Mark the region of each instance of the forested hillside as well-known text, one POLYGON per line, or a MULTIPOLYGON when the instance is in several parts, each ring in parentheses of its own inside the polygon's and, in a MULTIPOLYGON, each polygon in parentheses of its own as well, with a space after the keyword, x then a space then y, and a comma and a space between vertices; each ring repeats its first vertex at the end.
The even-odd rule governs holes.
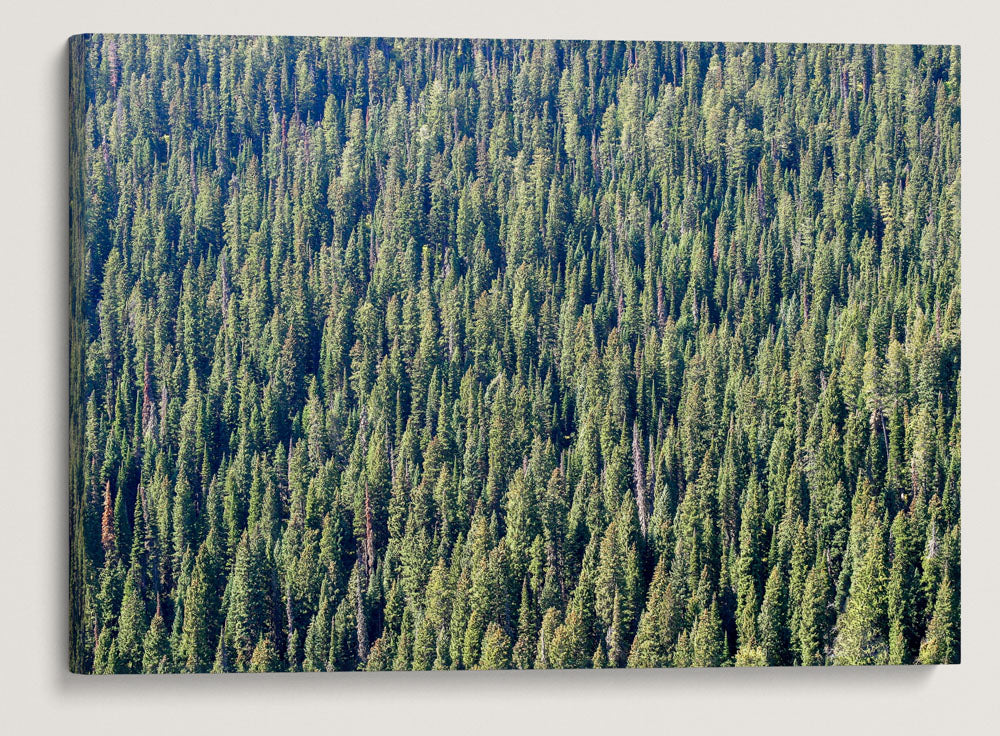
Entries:
POLYGON ((74 163, 81 167, 71 353, 70 662, 73 671, 98 673, 860 664, 957 662, 960 649, 960 63, 957 47, 278 38, 92 36, 74 41, 74 163))

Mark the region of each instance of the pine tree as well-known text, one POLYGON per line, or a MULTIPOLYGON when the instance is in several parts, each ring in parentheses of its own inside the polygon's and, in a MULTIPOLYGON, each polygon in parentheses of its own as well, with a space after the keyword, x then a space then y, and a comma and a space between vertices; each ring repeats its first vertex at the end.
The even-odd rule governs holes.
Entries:
POLYGON ((497 622, 490 622, 483 637, 482 652, 478 665, 478 669, 508 669, 511 664, 510 650, 511 646, 510 639, 497 622))
POLYGON ((851 576, 850 591, 846 608, 837 623, 838 632, 834 648, 834 661, 839 664, 886 664, 889 657, 885 560, 884 540, 881 525, 876 522, 872 530, 862 557, 856 561, 857 567, 851 576))
POLYGON ((143 669, 143 639, 147 630, 147 615, 143 598, 137 580, 138 570, 134 563, 125 582, 116 643, 119 671, 129 673, 140 673, 143 669))
POLYGON ((946 576, 943 580, 937 594, 932 616, 927 628, 927 632, 920 648, 918 661, 922 664, 951 664, 960 662, 960 644, 958 638, 959 619, 955 597, 950 579, 946 576))
POLYGON ((162 673, 170 671, 170 662, 171 658, 168 633, 160 607, 157 602, 157 609, 152 619, 148 630, 143 639, 143 673, 162 673))
POLYGON ((690 666, 699 667, 719 667, 725 662, 727 654, 727 648, 717 602, 713 597, 711 606, 703 610, 697 620, 690 638, 691 646, 691 655, 690 666))

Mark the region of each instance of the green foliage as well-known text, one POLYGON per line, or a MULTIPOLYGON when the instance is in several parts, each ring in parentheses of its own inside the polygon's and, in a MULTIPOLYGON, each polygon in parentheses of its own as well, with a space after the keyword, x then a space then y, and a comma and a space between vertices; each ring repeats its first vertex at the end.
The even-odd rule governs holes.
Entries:
POLYGON ((944 664, 955 663, 959 661, 960 644, 958 635, 960 623, 957 603, 955 593, 949 578, 945 577, 938 592, 931 619, 928 625, 926 637, 920 647, 919 660, 920 664, 944 664))
POLYGON ((91 36, 74 46, 74 162, 71 564, 71 665, 78 671, 125 672, 794 665, 957 662, 960 649, 960 62, 957 48, 762 44, 143 36, 91 36))

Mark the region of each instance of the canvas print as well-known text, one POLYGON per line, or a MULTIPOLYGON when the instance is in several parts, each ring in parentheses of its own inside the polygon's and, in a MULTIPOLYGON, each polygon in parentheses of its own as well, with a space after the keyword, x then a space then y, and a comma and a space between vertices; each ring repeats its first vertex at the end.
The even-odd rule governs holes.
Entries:
POLYGON ((932 664, 960 659, 960 112, 960 50, 945 46, 375 38, 95 35, 76 36, 70 43, 70 669, 80 673, 143 673, 932 664))

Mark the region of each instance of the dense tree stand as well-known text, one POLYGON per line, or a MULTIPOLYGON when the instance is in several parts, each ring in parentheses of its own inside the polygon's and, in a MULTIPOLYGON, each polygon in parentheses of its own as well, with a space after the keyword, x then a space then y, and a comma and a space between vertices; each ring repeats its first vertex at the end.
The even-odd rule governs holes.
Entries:
POLYGON ((74 197, 71 515, 71 667, 81 673, 946 663, 960 654, 960 60, 954 47, 128 36, 91 36, 73 40, 74 197))

